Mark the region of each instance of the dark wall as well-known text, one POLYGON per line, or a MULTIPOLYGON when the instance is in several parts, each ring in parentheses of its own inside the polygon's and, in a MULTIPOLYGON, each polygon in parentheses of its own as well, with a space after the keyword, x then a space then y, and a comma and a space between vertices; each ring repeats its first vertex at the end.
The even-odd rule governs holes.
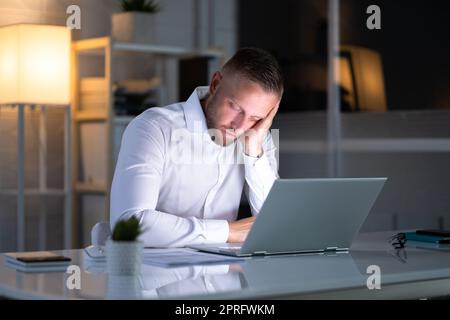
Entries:
POLYGON ((326 33, 326 0, 320 0, 309 1, 287 0, 274 2, 265 0, 246 0, 239 2, 239 26, 238 43, 239 47, 248 46, 254 46, 263 48, 271 52, 278 59, 283 70, 286 83, 284 96, 280 111, 316 110, 325 109, 326 105, 326 33), (315 77, 315 82, 321 85, 307 85, 310 77, 315 77), (312 66, 316 73, 312 76, 308 66, 312 66))
MULTIPOLYGON (((366 0, 340 0, 340 13, 341 43, 361 46, 373 49, 381 53, 384 70, 388 109, 419 109, 450 108, 450 1, 446 0, 419 1, 395 0, 370 1, 366 0), (382 30, 367 30, 366 25, 367 14, 365 9, 372 4, 378 4, 381 9, 382 30)), ((270 51, 280 60, 286 80, 286 93, 280 111, 324 110, 326 106, 326 60, 327 0, 287 0, 274 2, 266 0, 239 0, 239 46, 258 46, 270 51)))
POLYGON ((395 0, 370 1, 366 0, 341 0, 341 42, 368 47, 380 52, 383 60, 388 105, 389 109, 417 109, 450 108, 450 1, 446 0, 419 1, 395 0), (372 4, 377 4, 381 10, 381 30, 369 30, 365 27, 367 16, 365 9, 372 4))

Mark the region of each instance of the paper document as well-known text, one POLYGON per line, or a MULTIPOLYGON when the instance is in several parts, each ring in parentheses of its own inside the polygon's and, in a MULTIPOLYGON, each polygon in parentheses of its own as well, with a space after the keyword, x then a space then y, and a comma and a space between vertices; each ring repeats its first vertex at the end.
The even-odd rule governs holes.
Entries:
MULTIPOLYGON (((201 252, 187 248, 173 248, 165 249, 145 248, 143 254, 142 260, 143 264, 167 267, 174 267, 191 265, 212 264, 230 263, 237 262, 247 259, 248 258, 225 256, 201 252)), ((87 260, 99 263, 104 263, 106 260, 106 253, 103 247, 97 247, 91 246, 84 249, 87 260)))
POLYGON ((158 266, 169 266, 173 267, 178 266, 192 265, 207 264, 217 264, 239 262, 248 258, 224 256, 213 254, 205 253, 185 248, 180 248, 178 249, 144 249, 143 263, 158 266))

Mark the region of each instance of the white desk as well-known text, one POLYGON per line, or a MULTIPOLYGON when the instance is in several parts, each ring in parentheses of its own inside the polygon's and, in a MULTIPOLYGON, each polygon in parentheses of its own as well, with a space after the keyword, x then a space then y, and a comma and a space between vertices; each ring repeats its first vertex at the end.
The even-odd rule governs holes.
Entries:
POLYGON ((358 236, 349 254, 327 255, 274 256, 263 258, 253 258, 239 264, 193 266, 177 268, 163 268, 146 265, 142 265, 142 275, 136 278, 122 277, 108 277, 104 272, 104 266, 88 266, 81 250, 57 251, 70 256, 81 269, 81 290, 70 290, 66 288, 66 280, 69 274, 61 273, 22 273, 8 267, 4 262, 4 256, 0 254, 0 296, 21 299, 93 299, 116 298, 175 299, 191 298, 212 299, 265 298, 371 299, 426 298, 450 295, 450 252, 442 252, 412 248, 407 248, 397 252, 386 240, 393 232, 367 233, 358 236), (378 265, 381 269, 381 290, 369 290, 366 285, 367 277, 366 270, 369 265, 378 265))

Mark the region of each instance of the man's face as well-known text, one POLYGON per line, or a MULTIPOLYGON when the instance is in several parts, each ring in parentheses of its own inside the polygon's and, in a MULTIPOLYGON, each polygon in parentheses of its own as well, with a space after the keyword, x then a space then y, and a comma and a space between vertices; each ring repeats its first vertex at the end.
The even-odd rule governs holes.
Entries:
POLYGON ((216 139, 215 142, 221 145, 227 145, 233 142, 260 121, 265 118, 274 107, 278 105, 279 101, 279 96, 274 93, 266 92, 259 84, 243 78, 238 74, 229 75, 216 72, 213 77, 210 87, 210 95, 205 107, 205 113, 208 129, 217 129, 221 134, 222 139, 216 139))

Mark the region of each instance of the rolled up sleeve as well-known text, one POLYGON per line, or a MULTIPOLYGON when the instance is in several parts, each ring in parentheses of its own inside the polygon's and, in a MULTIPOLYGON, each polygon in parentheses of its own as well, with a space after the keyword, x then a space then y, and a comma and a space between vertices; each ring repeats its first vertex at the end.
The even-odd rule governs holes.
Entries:
POLYGON ((276 148, 270 134, 268 134, 263 145, 263 154, 258 158, 249 156, 244 154, 245 178, 246 183, 245 190, 250 206, 253 215, 258 214, 273 184, 279 177, 277 170, 278 166, 276 156, 276 148))

